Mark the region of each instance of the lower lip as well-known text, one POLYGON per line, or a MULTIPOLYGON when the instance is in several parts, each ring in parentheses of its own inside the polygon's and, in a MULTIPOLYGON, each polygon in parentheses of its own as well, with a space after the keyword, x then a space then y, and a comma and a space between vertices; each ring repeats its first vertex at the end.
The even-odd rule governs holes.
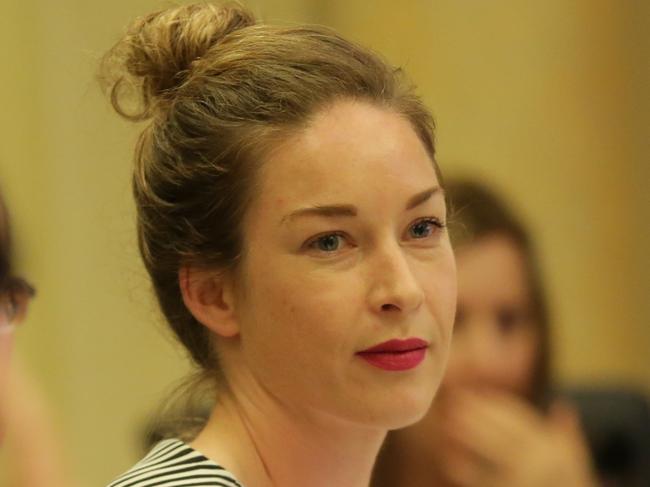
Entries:
POLYGON ((371 365, 384 370, 395 371, 403 371, 412 369, 418 366, 424 360, 427 348, 420 348, 412 350, 400 352, 363 352, 356 354, 371 365))

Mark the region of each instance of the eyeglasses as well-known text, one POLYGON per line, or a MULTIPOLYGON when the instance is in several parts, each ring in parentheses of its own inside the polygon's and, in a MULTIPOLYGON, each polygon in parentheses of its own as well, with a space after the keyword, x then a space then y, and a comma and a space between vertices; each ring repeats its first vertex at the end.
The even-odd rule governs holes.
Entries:
POLYGON ((8 324, 17 324, 21 322, 26 313, 29 302, 35 294, 34 288, 23 279, 14 277, 8 277, 0 286, 0 319, 8 324))

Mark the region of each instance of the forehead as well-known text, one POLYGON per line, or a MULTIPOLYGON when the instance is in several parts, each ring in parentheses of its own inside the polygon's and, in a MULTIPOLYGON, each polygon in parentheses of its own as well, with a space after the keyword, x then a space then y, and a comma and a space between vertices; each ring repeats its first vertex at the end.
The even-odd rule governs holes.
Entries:
MULTIPOLYGON (((392 111, 363 102, 349 101, 337 103, 316 115, 305 129, 289 137, 275 149, 261 170, 261 198, 272 199, 278 205, 301 203, 320 204, 330 202, 322 199, 356 199, 378 190, 385 197, 387 191, 413 193, 423 190, 438 183, 432 161, 409 121, 392 111)), ((354 204, 356 201, 336 201, 354 204)))
POLYGON ((525 261, 522 252, 510 238, 500 235, 490 235, 479 239, 474 242, 460 246, 456 251, 459 286, 459 293, 461 297, 469 300, 490 302, 495 301, 526 300, 528 296, 528 279, 525 261))

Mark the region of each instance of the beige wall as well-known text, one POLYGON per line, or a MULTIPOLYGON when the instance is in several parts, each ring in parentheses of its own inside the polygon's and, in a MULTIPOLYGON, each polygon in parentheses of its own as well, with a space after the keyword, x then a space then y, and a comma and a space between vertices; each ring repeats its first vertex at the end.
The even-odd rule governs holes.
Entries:
MULTIPOLYGON (((392 61, 404 65, 435 112, 438 126, 439 158, 447 173, 482 175, 505 192, 535 229, 556 315, 557 365, 559 376, 566 381, 607 381, 628 383, 650 389, 650 299, 649 171, 648 167, 649 87, 648 3, 641 0, 552 0, 547 2, 434 0, 408 2, 335 0, 306 2, 261 0, 251 5, 271 19, 324 22, 386 54, 392 61)), ((135 248, 129 185, 130 156, 136 131, 111 113, 92 79, 97 57, 115 40, 128 20, 157 6, 159 2, 140 0, 9 2, 0 18, 0 39, 3 73, 0 79, 0 178, 15 217, 20 246, 20 266, 40 290, 25 328, 20 331, 20 352, 50 396, 70 453, 85 485, 101 485, 137 456, 136 437, 149 411, 160 401, 169 385, 188 370, 182 353, 172 345, 159 320, 135 248)))

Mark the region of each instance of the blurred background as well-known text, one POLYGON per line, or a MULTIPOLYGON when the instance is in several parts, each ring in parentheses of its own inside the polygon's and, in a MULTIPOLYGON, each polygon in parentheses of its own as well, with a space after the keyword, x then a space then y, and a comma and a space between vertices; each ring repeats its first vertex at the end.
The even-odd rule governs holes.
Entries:
MULTIPOLYGON (((534 232, 553 310, 554 370, 560 385, 618 385, 650 393, 650 76, 650 2, 643 0, 549 0, 544 2, 511 0, 414 0, 399 2, 384 0, 259 0, 246 3, 265 20, 325 24, 385 55, 392 62, 405 68, 436 116, 439 163, 447 174, 480 177, 505 195, 534 232)), ((137 253, 130 187, 131 156, 138 129, 114 116, 94 80, 98 59, 118 38, 130 19, 170 4, 151 0, 79 1, 5 0, 0 18, 0 135, 0 181, 13 216, 19 270, 39 289, 26 323, 18 332, 18 351, 48 396, 72 463, 84 485, 101 485, 129 466, 141 453, 141 436, 147 418, 188 370, 187 360, 165 331, 137 253)))

